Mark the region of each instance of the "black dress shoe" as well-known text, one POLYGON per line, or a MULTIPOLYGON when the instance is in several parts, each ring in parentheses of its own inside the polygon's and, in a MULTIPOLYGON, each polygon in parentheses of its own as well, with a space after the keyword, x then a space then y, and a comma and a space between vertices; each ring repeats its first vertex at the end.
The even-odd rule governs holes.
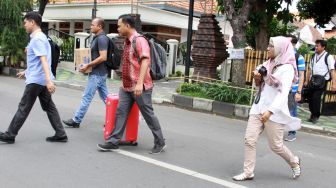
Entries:
POLYGON ((59 136, 53 135, 55 136, 48 137, 47 136, 46 141, 51 142, 67 142, 68 141, 68 137, 66 135, 64 136, 59 136))
POLYGON ((313 124, 316 124, 319 118, 312 118, 311 121, 313 124))
POLYGON ((117 145, 115 145, 109 142, 102 144, 97 144, 97 148, 101 151, 109 151, 119 149, 119 146, 117 145))
POLYGON ((63 123, 70 127, 77 128, 79 128, 80 124, 81 123, 76 123, 73 119, 69 119, 67 120, 63 120, 63 123))
POLYGON ((15 141, 15 137, 9 135, 8 132, 2 133, 1 131, 0 133, 0 141, 10 144, 13 144, 15 141))

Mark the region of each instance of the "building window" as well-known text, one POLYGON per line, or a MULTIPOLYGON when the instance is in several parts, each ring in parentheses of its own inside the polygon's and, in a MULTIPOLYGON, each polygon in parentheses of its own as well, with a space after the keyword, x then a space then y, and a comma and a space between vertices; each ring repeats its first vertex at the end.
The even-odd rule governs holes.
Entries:
POLYGON ((68 34, 70 33, 70 22, 60 22, 60 26, 59 24, 60 29, 59 30, 68 34))
POLYGON ((83 22, 75 22, 75 24, 74 33, 81 32, 83 32, 83 22))

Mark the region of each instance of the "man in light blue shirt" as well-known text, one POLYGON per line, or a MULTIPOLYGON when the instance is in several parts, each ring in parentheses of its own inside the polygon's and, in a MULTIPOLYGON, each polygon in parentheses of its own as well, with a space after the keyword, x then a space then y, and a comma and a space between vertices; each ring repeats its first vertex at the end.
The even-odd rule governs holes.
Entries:
MULTIPOLYGON (((305 65, 304 58, 303 56, 298 53, 296 48, 295 47, 296 43, 297 45, 298 40, 295 36, 291 36, 292 40, 291 41, 293 46, 294 46, 296 62, 299 75, 299 79, 292 87, 292 89, 290 93, 289 94, 288 101, 288 105, 291 116, 296 117, 297 117, 297 102, 301 100, 301 93, 304 82, 305 65)), ((289 131, 288 135, 285 139, 285 141, 292 141, 296 140, 296 131, 289 131)))
POLYGON ((27 32, 30 33, 30 41, 27 47, 27 69, 17 75, 20 78, 26 77, 26 85, 25 90, 17 111, 10 124, 7 131, 3 133, 0 131, 0 141, 11 144, 15 142, 15 138, 30 112, 38 96, 42 109, 46 112, 49 120, 53 128, 56 132, 54 136, 48 137, 47 136, 46 141, 53 142, 67 142, 68 139, 60 118, 59 114, 52 99, 51 94, 55 92, 55 86, 52 81, 54 77, 51 72, 51 48, 47 38, 40 28, 42 21, 42 17, 36 12, 28 12, 24 18, 24 26, 27 32))

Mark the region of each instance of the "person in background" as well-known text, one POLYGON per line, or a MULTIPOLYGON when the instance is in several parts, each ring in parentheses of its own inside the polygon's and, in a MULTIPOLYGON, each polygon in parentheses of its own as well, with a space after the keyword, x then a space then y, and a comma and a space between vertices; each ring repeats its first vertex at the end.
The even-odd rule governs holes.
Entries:
MULTIPOLYGON (((310 68, 307 72, 307 78, 305 82, 305 86, 309 86, 309 83, 313 75, 317 75, 324 76, 325 80, 327 81, 331 79, 332 77, 332 82, 331 91, 336 91, 336 73, 334 63, 335 61, 332 55, 328 54, 329 53, 324 50, 327 46, 327 42, 324 40, 316 40, 315 51, 316 53, 314 54, 312 59, 310 63, 310 68)), ((319 89, 313 88, 309 88, 308 95, 309 111, 310 109, 311 114, 310 118, 307 120, 315 124, 318 120, 320 116, 321 112, 321 98, 322 94, 326 91, 326 88, 327 84, 325 84, 325 87, 319 89)))
POLYGON ((105 24, 103 18, 94 18, 91 23, 91 32, 95 34, 95 36, 91 44, 91 53, 92 61, 88 64, 83 65, 80 70, 80 72, 85 72, 91 67, 93 72, 89 73, 87 84, 79 107, 75 113, 74 117, 70 119, 62 121, 68 126, 75 128, 79 128, 82 121, 96 92, 97 90, 104 105, 108 94, 108 91, 106 83, 107 75, 107 68, 104 63, 107 59, 107 52, 108 48, 109 40, 106 36, 103 29, 105 24))
MULTIPOLYGON (((296 43, 297 45, 298 40, 295 36, 291 36, 291 42, 294 48, 295 58, 298 72, 299 80, 294 84, 293 85, 288 97, 288 105, 291 116, 296 117, 297 117, 297 110, 298 102, 301 101, 301 94, 304 83, 305 65, 304 57, 298 53, 297 49, 295 47, 296 43)), ((285 141, 295 141, 296 139, 296 131, 290 131, 289 130, 288 135, 285 139, 285 141)))

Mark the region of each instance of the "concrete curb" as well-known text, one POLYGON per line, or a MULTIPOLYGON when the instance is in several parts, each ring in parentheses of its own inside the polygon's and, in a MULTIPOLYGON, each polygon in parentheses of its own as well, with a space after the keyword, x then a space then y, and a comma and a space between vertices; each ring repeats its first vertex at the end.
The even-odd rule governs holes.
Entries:
POLYGON ((303 124, 300 126, 302 126, 300 130, 307 132, 314 133, 324 134, 324 135, 336 137, 336 129, 329 128, 325 127, 321 127, 307 124, 303 124))
POLYGON ((173 104, 179 106, 186 108, 191 109, 199 110, 208 112, 225 116, 238 118, 239 119, 247 119, 249 114, 250 106, 234 104, 216 101, 214 100, 192 97, 184 96, 176 93, 174 94, 173 95, 173 104))
MULTIPOLYGON (((251 107, 250 106, 242 105, 237 105, 228 103, 220 102, 212 100, 193 97, 189 97, 180 95, 176 93, 174 94, 173 95, 173 101, 172 103, 177 106, 189 109, 199 110, 221 115, 228 117, 234 117, 234 118, 247 120, 249 115, 249 112, 251 107), (205 106, 201 107, 200 106, 201 104, 205 104, 205 106), (192 106, 189 104, 193 104, 192 106), (210 111, 210 107, 211 105, 211 109, 210 111)), ((302 124, 302 128, 300 130, 311 133, 323 134, 324 135, 336 137, 336 129, 329 128, 325 127, 321 127, 313 125, 306 124, 302 124)))
POLYGON ((78 84, 71 84, 60 81, 55 81, 56 86, 64 87, 67 88, 72 89, 79 90, 83 91, 85 88, 86 87, 78 84))

